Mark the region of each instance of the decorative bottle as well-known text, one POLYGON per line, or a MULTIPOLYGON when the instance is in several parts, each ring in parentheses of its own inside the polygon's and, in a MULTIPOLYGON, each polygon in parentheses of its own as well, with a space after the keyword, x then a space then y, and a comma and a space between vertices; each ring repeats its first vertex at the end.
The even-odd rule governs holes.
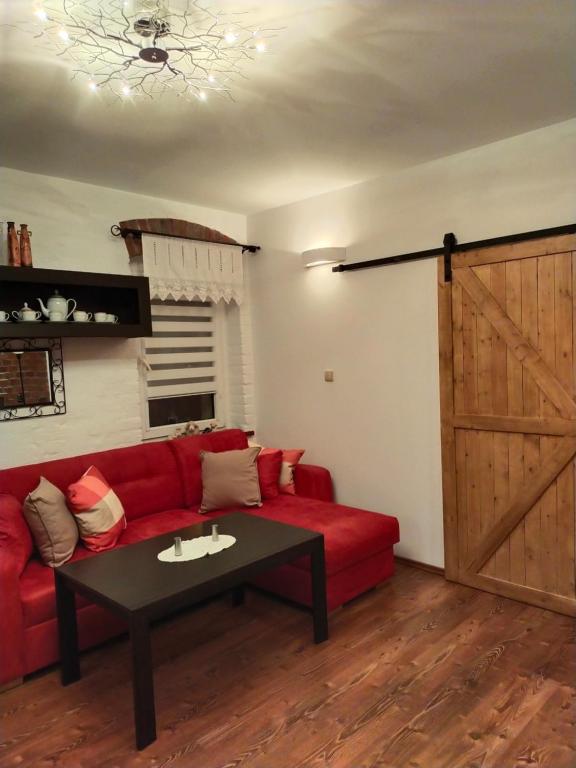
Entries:
POLYGON ((19 233, 20 237, 19 243, 21 262, 21 266, 26 267, 33 267, 32 259, 32 255, 30 237, 31 234, 28 230, 28 224, 21 224, 19 233))
POLYGON ((17 233, 15 227, 15 222, 7 222, 8 227, 7 231, 8 241, 8 262, 9 266, 20 267, 21 263, 20 251, 17 233))

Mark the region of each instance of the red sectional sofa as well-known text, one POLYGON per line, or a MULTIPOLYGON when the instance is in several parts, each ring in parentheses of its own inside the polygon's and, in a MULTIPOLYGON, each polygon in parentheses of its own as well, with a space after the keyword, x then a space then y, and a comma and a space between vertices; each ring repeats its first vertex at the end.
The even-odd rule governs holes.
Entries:
MULTIPOLYGON (((225 430, 210 434, 140 445, 0 471, 0 685, 49 665, 58 659, 57 634, 53 572, 35 554, 30 533, 22 513, 22 502, 43 475, 64 491, 92 464, 98 467, 120 498, 125 508, 128 524, 119 542, 122 546, 221 515, 230 509, 201 516, 198 512, 202 491, 199 454, 200 450, 221 451, 246 448, 247 437, 241 430, 225 430)), ((394 568, 393 547, 400 537, 396 518, 333 503, 332 483, 329 470, 309 465, 298 465, 295 472, 296 495, 280 495, 263 503, 262 507, 242 511, 322 532, 325 536, 328 606, 332 610, 391 576, 394 568)), ((304 558, 265 574, 255 582, 259 586, 303 604, 311 603, 308 559, 304 558)), ((86 648, 125 631, 124 624, 104 610, 79 597, 77 601, 80 646, 86 648)), ((73 560, 97 555, 78 545, 73 560)))

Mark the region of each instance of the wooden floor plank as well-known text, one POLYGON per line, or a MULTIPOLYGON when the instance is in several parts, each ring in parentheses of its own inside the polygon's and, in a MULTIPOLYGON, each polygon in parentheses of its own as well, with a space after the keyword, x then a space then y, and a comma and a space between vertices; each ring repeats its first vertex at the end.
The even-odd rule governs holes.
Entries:
POLYGON ((303 611, 256 592, 249 592, 245 606, 233 609, 225 597, 156 626, 153 633, 159 739, 139 754, 134 750, 127 640, 121 639, 82 655, 83 679, 65 689, 60 686, 57 668, 30 678, 23 685, 0 695, 0 765, 42 768, 188 768, 194 764, 206 768, 389 768, 457 768, 538 765, 573 768, 576 739, 576 663, 574 623, 566 617, 445 581, 442 577, 402 565, 393 579, 345 607, 331 617, 331 640, 317 647, 310 640, 310 617, 303 611))

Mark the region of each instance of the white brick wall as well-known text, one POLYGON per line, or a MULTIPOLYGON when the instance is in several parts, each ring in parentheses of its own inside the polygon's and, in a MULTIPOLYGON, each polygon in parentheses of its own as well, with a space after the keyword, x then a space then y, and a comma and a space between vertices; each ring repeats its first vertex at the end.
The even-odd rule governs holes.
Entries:
POLYGON ((108 340, 90 340, 90 345, 79 339, 63 339, 63 348, 67 413, 62 416, 33 418, 22 421, 3 422, 0 426, 0 467, 14 466, 133 444, 141 438, 141 412, 139 399, 135 395, 138 390, 138 373, 132 339, 115 343, 108 340))
POLYGON ((254 422, 254 371, 251 310, 249 297, 247 293, 244 302, 239 308, 236 304, 232 304, 226 308, 227 338, 227 344, 228 412, 229 425, 252 430, 254 422))
MULTIPOLYGON (((244 216, 65 180, 0 168, 0 219, 28 223, 33 233, 32 243, 35 266, 98 272, 129 273, 128 257, 123 241, 112 237, 109 232, 110 225, 124 219, 143 217, 168 217, 181 218, 215 228, 242 242, 246 239, 246 220, 244 216)), ((0 424, 0 467, 15 466, 137 443, 142 437, 142 403, 137 359, 139 347, 138 340, 64 339, 63 344, 67 413, 61 416, 37 418, 0 424)), ((252 398, 241 394, 242 403, 234 406, 234 424, 243 425, 253 412, 252 398)), ((247 391, 253 377, 243 370, 233 377, 247 391)), ((243 344, 249 332, 249 322, 244 318, 239 335, 243 344)))

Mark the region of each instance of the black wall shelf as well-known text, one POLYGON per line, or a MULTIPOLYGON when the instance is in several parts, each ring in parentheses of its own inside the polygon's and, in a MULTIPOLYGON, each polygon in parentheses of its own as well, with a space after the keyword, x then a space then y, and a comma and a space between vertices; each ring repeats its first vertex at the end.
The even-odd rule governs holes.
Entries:
POLYGON ((0 266, 0 309, 9 313, 20 310, 26 301, 31 309, 39 310, 38 296, 45 304, 56 288, 67 299, 72 298, 77 301, 78 309, 93 313, 100 311, 118 315, 119 323, 76 323, 72 319, 66 322, 52 322, 48 321, 29 323, 14 321, 0 323, 0 338, 93 337, 146 337, 152 335, 149 286, 148 278, 136 276, 34 268, 0 266))

